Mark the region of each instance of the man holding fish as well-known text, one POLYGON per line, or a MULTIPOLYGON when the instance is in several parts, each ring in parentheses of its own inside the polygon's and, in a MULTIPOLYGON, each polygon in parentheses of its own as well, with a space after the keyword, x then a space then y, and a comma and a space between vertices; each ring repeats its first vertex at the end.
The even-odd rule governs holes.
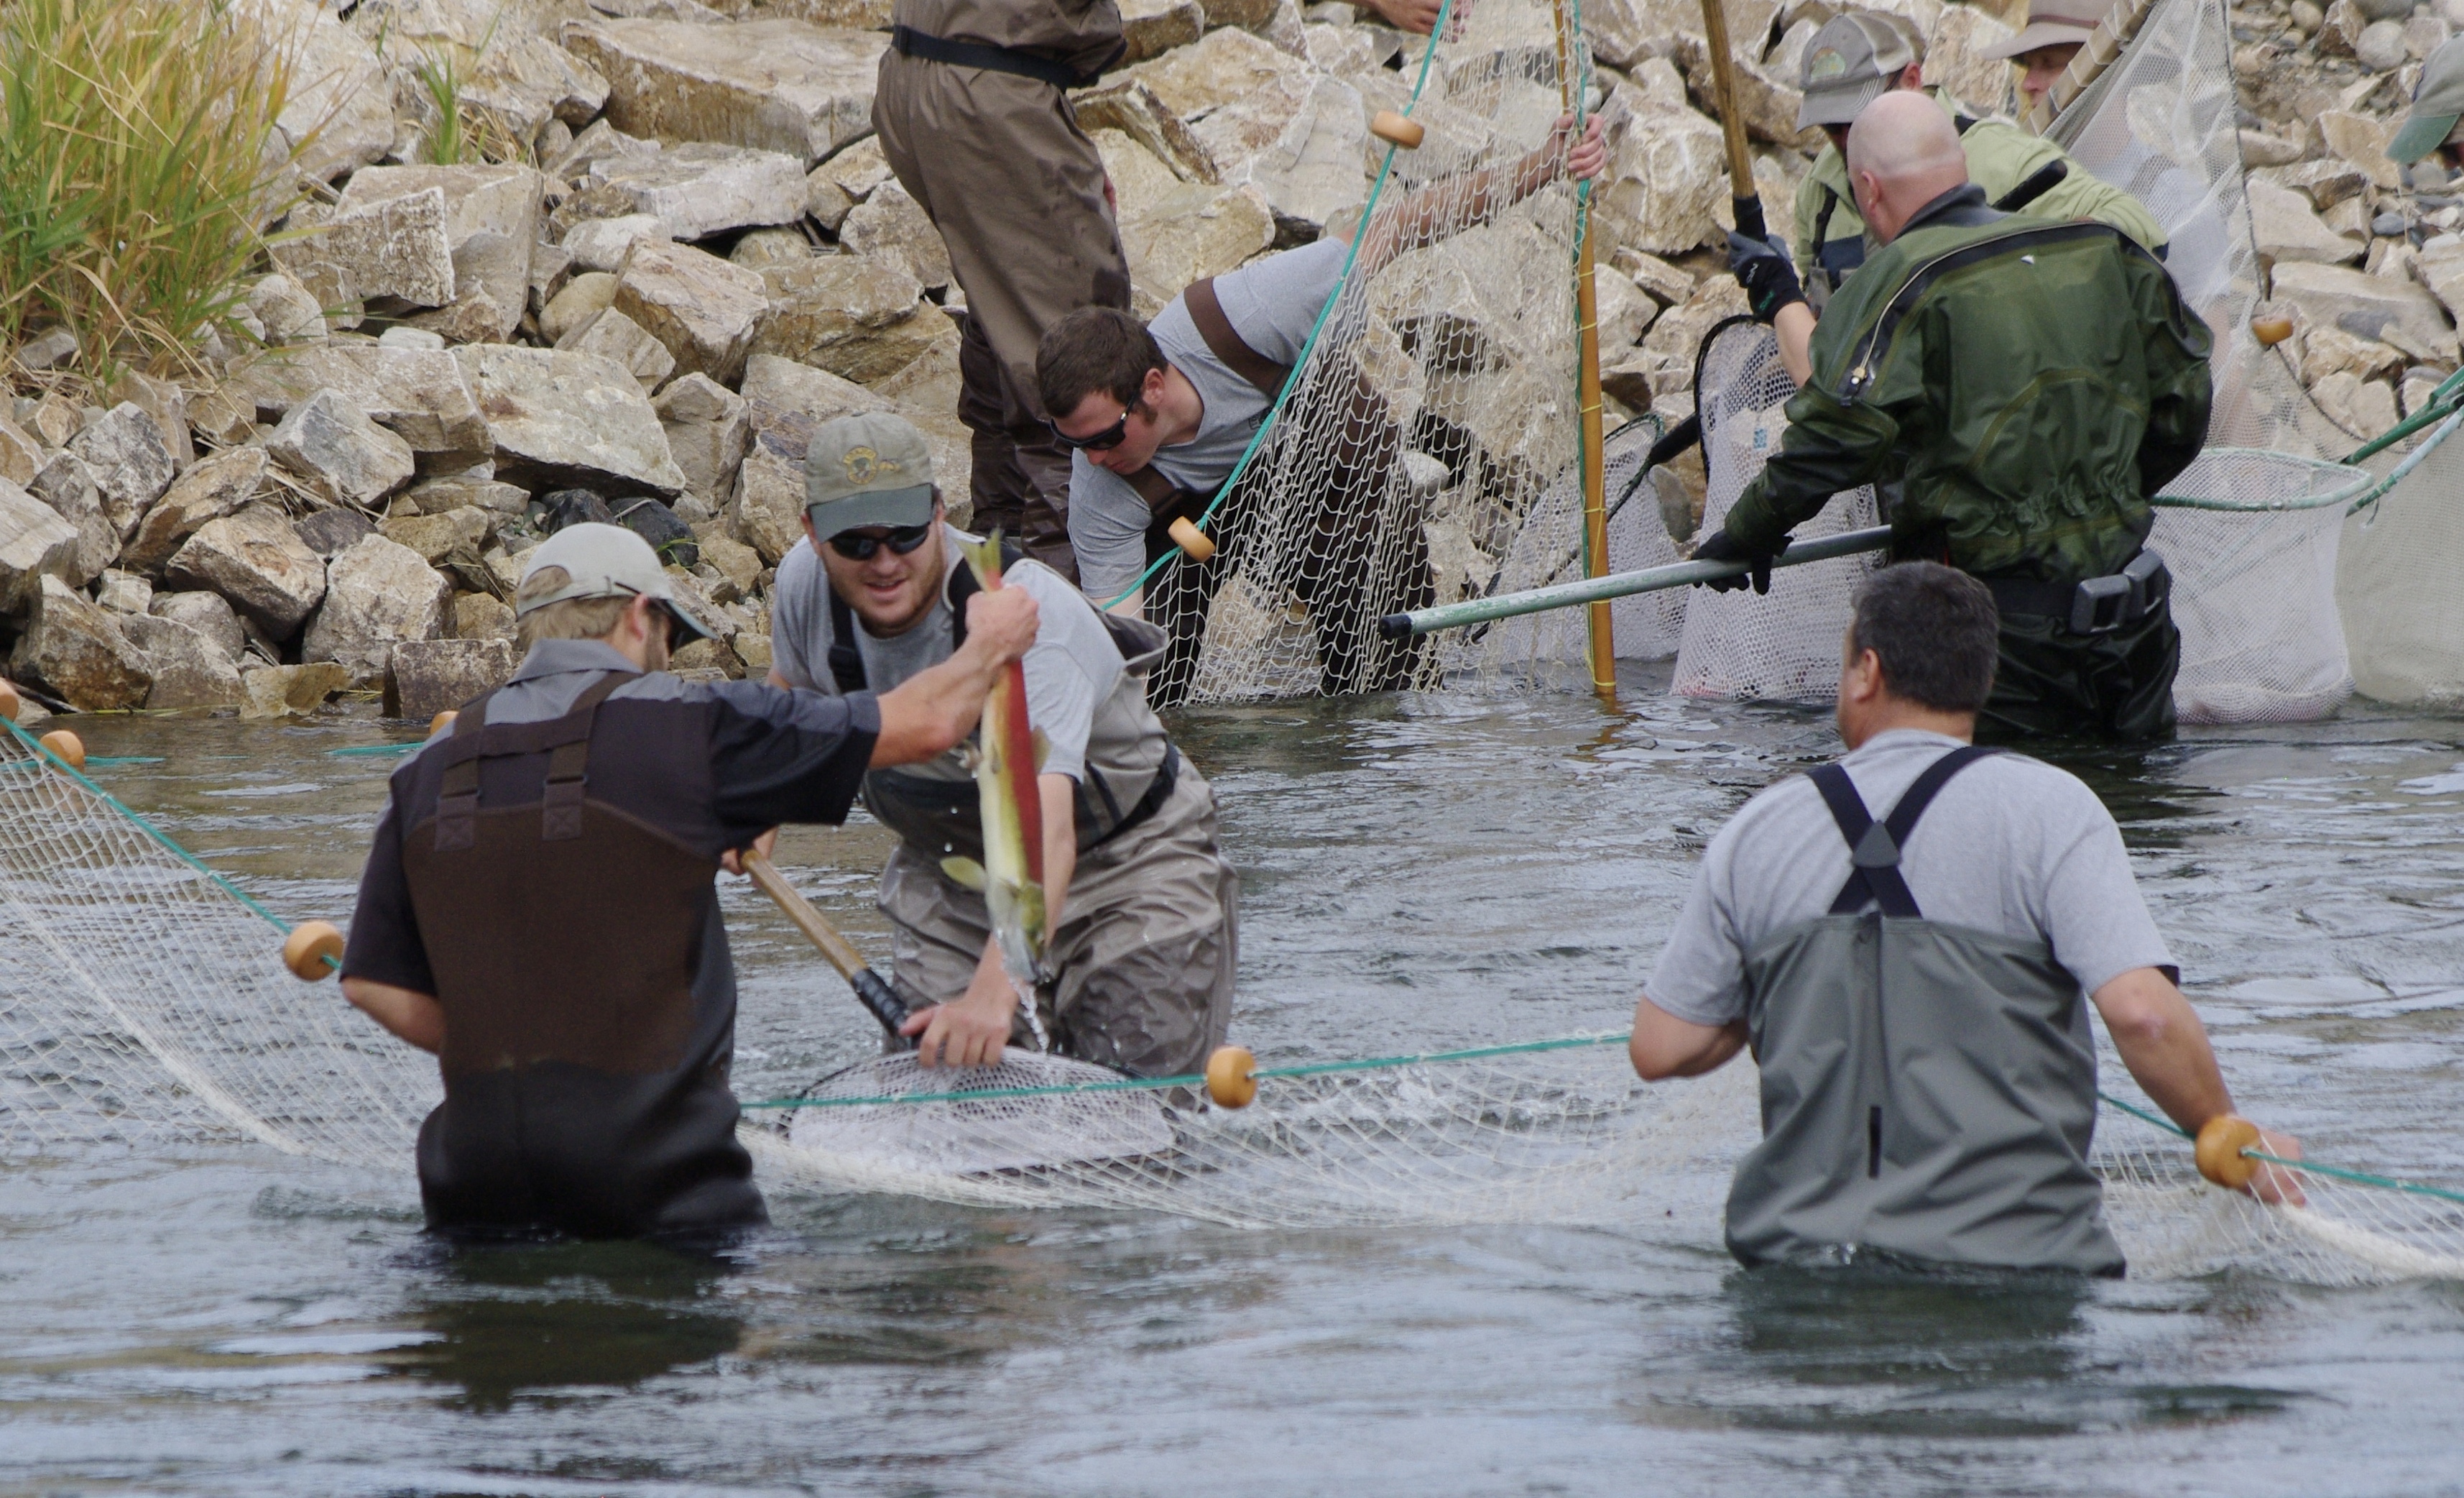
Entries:
POLYGON ((1023 588, 1040 608, 1036 643, 995 687, 978 741, 924 763, 867 774, 866 807, 901 840, 884 871, 879 905, 894 925, 892 985, 912 1011, 906 1026, 926 1065, 990 1065, 1005 1044, 1048 1041, 1052 1049, 1145 1076, 1196 1072, 1227 1028, 1234 974, 1236 878, 1220 852, 1213 791, 1172 743, 1146 701, 1145 674, 1164 650, 1162 631, 1138 620, 1102 614, 1059 573, 948 525, 923 437, 901 417, 879 412, 825 423, 808 452, 805 537, 781 563, 773 595, 774 685, 843 694, 889 690, 963 647, 966 599, 979 590, 1023 588))

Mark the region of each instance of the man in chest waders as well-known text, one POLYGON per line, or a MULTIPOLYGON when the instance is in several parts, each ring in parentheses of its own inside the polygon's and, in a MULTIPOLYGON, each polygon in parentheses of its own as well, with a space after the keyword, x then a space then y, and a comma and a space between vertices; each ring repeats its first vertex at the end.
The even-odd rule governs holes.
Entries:
POLYGON ((2170 733, 2181 639, 2169 614, 2169 573, 2145 543, 2154 520, 2149 498, 2197 457, 2209 423, 2211 332, 2183 303, 2166 268, 2137 243, 2102 222, 2049 223, 1992 210, 1971 183, 1951 120, 1922 95, 1887 92, 1865 108, 1851 130, 1847 165, 1866 225, 1881 246, 1832 298, 1812 339, 1813 376, 1789 402, 1782 445, 1693 555, 1751 563, 1756 591, 1768 590, 1768 562, 1833 496, 1870 483, 1899 485, 1888 512, 1895 558, 1940 560, 1987 582, 2000 608, 2002 654, 1985 721, 1993 734, 2087 734, 2136 741, 2170 733))
MULTIPOLYGON (((2097 1106, 2097 1061, 2086 1008, 2092 1002, 2130 1074, 2164 1112, 2191 1133, 2233 1106, 2201 1025, 2136 886, 2117 826, 2091 790, 2061 769, 1969 742, 1995 667, 1996 616, 1991 594, 1976 580, 1922 561, 1881 569, 1859 589, 1846 640, 1837 716, 1847 757, 1759 793, 1716 835, 1636 1014, 1630 1056, 1644 1079, 1703 1075, 1749 1046, 1760 1068, 1763 1141, 1738 1167, 1727 1207, 1727 1245, 1743 1263, 1842 1264, 1859 1259, 2121 1275, 2124 1261, 2104 1221, 2100 1181, 2088 1161, 2097 1106)), ((2281 1173, 2265 1167, 2250 1187, 2266 1201, 2296 1194, 2281 1173)), ((2267 1152, 2296 1158, 2299 1141, 2262 1134, 2267 1152)))
MULTIPOLYGON (((1048 980, 1037 989, 1038 1018, 1055 1050, 1148 1077, 1198 1072, 1227 1028, 1234 978, 1236 875, 1221 854, 1212 788, 1171 741, 1146 700, 1145 674, 1163 651, 1162 631, 1138 620, 1102 614, 1064 578, 1029 559, 1004 560, 1002 592, 1024 591, 1040 604, 1040 628, 1023 661, 1029 721, 1049 744, 1040 771, 1048 980)), ((951 657, 978 584, 956 543, 968 539, 947 525, 922 436, 901 418, 880 413, 825 423, 809 446, 804 539, 781 562, 773 594, 774 684, 849 695, 897 685, 951 657)), ((1005 971, 984 894, 953 880, 943 862, 954 855, 985 863, 980 798, 969 765, 955 752, 905 769, 876 768, 863 782, 867 809, 900 837, 883 875, 879 905, 894 925, 892 979, 925 1064, 989 1065, 1006 1042, 1031 1046, 1034 1032, 1005 971)))
POLYGON ((972 729, 997 673, 1035 638, 1037 609, 1025 592, 971 600, 969 648, 891 692, 830 698, 743 682, 686 683, 664 672, 671 645, 698 638, 648 544, 628 529, 586 522, 561 531, 528 556, 515 607, 526 658, 510 682, 465 704, 452 723, 395 770, 367 863, 341 968, 345 996, 399 1038, 439 1056, 446 1096, 419 1133, 417 1162, 429 1226, 447 1230, 619 1237, 725 1229, 764 1221, 729 1084, 736 1001, 732 962, 713 877, 734 853, 781 822, 841 822, 867 769, 938 756, 972 729))

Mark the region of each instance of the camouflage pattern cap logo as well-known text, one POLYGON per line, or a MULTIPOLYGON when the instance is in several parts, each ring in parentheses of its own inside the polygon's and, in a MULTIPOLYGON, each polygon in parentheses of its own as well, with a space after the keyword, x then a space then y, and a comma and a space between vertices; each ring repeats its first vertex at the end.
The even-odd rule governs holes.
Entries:
POLYGON ((1842 54, 1835 48, 1824 48, 1815 53, 1808 60, 1804 75, 1806 81, 1813 82, 1837 77, 1846 73, 1847 63, 1842 54))

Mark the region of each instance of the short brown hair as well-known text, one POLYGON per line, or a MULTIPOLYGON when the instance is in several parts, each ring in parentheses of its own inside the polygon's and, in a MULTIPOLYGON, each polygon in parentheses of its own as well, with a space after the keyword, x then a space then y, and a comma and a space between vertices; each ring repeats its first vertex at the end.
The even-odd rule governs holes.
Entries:
POLYGON ((1105 307, 1087 307, 1071 312, 1051 326, 1040 341, 1037 363, 1038 387, 1047 415, 1056 420, 1069 415, 1090 393, 1107 393, 1127 408, 1137 402, 1147 372, 1165 367, 1165 360, 1146 325, 1126 312, 1105 307))
POLYGON ((561 600, 521 612, 524 601, 549 594, 571 584, 571 576, 562 566, 541 566, 522 581, 514 605, 518 612, 517 649, 526 653, 539 641, 554 639, 601 639, 614 630, 632 599, 623 596, 561 600))

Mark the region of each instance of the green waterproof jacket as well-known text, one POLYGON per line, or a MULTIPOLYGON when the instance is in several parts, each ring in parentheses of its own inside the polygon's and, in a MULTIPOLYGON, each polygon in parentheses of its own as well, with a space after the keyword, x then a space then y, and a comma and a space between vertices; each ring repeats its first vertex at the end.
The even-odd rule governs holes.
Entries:
POLYGON ((2108 226, 1996 213, 1973 184, 1937 198, 1843 286, 1820 320, 1811 344, 1812 377, 1789 403, 1782 446, 1728 511, 1723 525, 1743 545, 1766 551, 1837 494, 1871 482, 1901 482, 1889 513, 1898 556, 1940 559, 1974 575, 2068 584, 2115 572, 2136 553, 2153 523, 2148 497, 2196 458, 2211 408, 2210 329, 2187 311, 2167 272, 2152 255, 2108 226))
MULTIPOLYGON (((2066 162, 2068 173, 2022 209, 2030 217, 2051 220, 2092 218, 2110 225, 2150 251, 2162 251, 2167 238, 2152 212, 2131 193, 2097 178, 2053 142, 1998 120, 1969 121, 1954 115, 1962 125, 1961 140, 1971 183, 1980 187, 1989 205, 2004 197, 2053 162, 2066 162)), ((1849 187, 1844 162, 1837 148, 1826 144, 1800 184, 1793 199, 1793 251, 1801 275, 1811 284, 1818 270, 1827 266, 1845 274, 1866 256, 1865 229, 1849 187)))

